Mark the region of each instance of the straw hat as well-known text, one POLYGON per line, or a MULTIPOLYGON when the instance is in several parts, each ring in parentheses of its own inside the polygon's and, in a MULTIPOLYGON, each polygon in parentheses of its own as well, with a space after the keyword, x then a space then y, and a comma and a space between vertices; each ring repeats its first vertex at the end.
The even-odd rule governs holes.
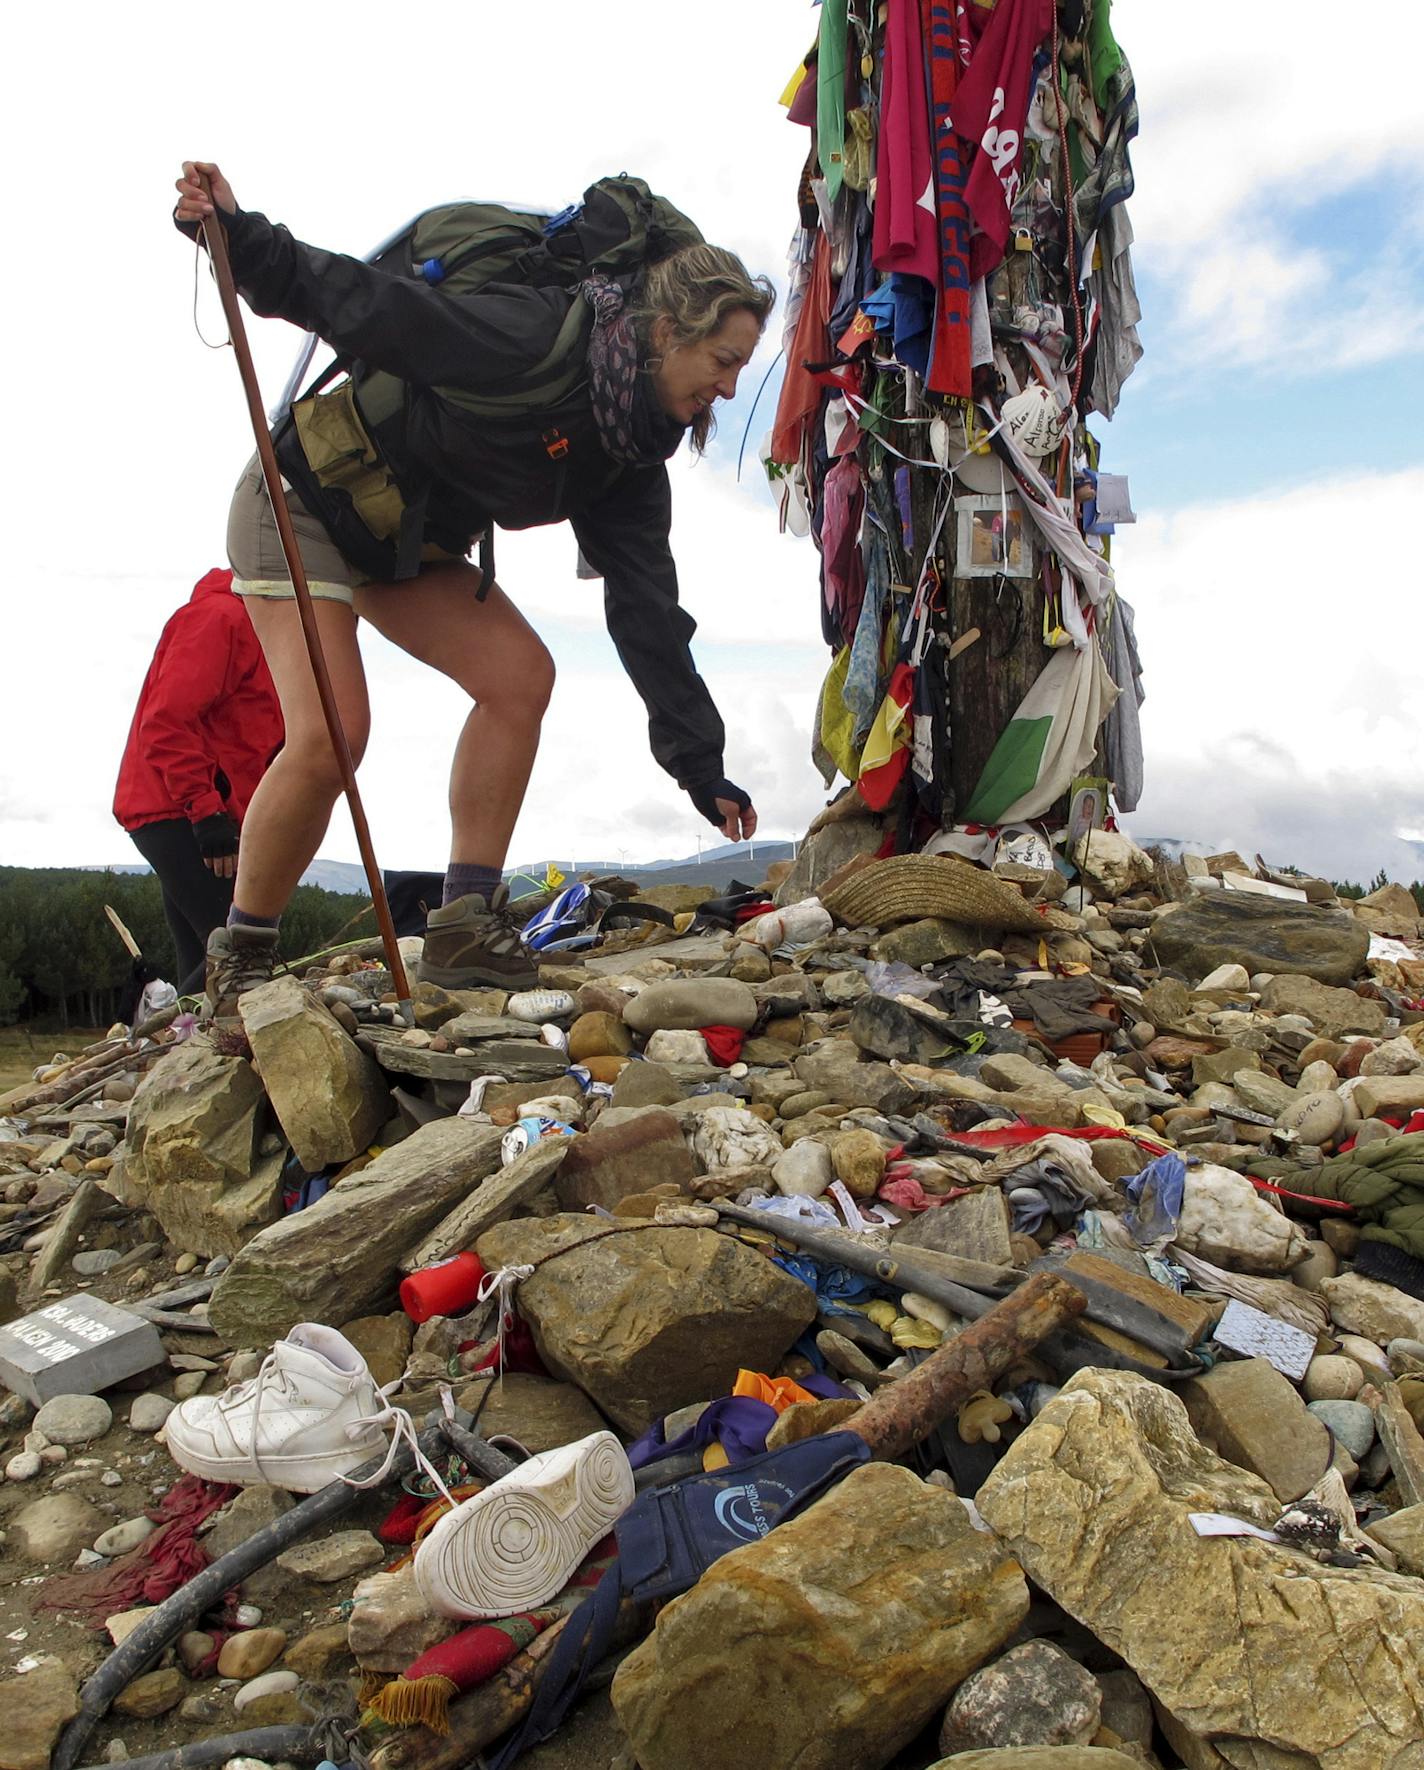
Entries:
POLYGON ((1013 885, 954 856, 899 855, 864 867, 830 890, 822 892, 822 904, 844 925, 885 927, 930 917, 995 931, 1042 933, 1076 929, 1077 919, 1050 907, 1031 906, 1013 885))

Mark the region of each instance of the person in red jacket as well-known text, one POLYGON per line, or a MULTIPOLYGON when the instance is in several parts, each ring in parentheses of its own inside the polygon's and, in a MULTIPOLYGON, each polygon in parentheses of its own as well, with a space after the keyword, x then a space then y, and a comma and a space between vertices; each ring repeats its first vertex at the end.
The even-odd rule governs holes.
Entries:
POLYGON ((113 806, 114 813, 160 881, 166 917, 175 942, 180 991, 187 993, 201 983, 208 934, 224 925, 232 899, 241 823, 252 793, 284 739, 283 723, 275 687, 241 597, 233 593, 231 570, 212 570, 199 580, 188 602, 167 621, 142 687, 122 759, 113 806))

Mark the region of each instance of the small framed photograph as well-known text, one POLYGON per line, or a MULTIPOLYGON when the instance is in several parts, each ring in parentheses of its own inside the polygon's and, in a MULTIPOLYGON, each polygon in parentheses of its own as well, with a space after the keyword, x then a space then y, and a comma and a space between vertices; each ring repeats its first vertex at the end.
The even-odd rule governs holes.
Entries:
POLYGON ((956 498, 957 540, 955 575, 965 578, 994 577, 1032 578, 1035 569, 1032 533, 1018 498, 975 494, 956 498))

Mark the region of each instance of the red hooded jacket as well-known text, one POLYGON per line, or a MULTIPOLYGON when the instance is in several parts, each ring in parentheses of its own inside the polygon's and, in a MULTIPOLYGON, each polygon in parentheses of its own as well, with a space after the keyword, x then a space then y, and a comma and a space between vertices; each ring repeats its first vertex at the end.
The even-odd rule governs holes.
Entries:
POLYGON ((113 806, 115 817, 127 831, 161 820, 185 819, 192 822, 224 811, 240 823, 256 785, 283 741, 284 729, 275 688, 242 601, 232 591, 230 570, 213 570, 197 583, 189 601, 167 621, 143 685, 123 755, 113 806))

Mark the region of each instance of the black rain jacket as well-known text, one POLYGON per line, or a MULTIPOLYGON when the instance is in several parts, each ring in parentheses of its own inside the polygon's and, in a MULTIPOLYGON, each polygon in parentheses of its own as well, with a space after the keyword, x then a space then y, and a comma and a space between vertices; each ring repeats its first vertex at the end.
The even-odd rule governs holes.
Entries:
POLYGON ((498 392, 501 378, 542 360, 576 296, 564 290, 492 284, 467 297, 452 296, 349 257, 306 245, 256 211, 224 216, 235 283, 255 313, 287 320, 321 337, 339 353, 399 377, 409 387, 402 458, 390 462, 400 482, 430 487, 430 529, 466 537, 465 549, 489 522, 514 530, 569 520, 585 559, 604 580, 605 622, 621 661, 647 710, 652 755, 684 790, 716 782, 723 776, 724 725, 688 648, 697 623, 679 606, 676 568, 670 549, 671 492, 666 466, 622 466, 604 453, 584 382, 558 407, 491 420, 463 413, 430 391, 440 385, 498 392), (554 456, 546 440, 553 431, 569 446, 554 456))

